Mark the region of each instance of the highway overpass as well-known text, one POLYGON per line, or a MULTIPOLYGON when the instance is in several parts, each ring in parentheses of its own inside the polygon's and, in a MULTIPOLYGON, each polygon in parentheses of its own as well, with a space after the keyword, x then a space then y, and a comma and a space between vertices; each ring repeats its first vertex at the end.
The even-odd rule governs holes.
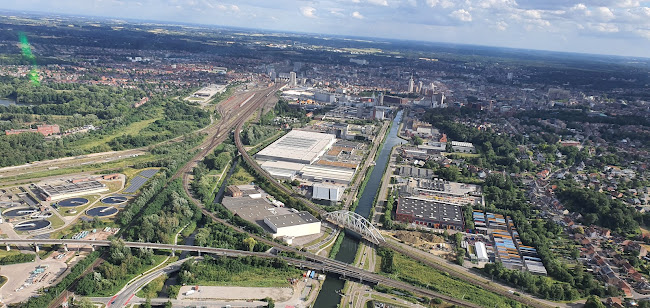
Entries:
MULTIPOLYGON (((352 279, 371 284, 378 284, 399 289, 408 291, 425 296, 433 298, 440 298, 447 302, 468 307, 481 307, 471 303, 453 298, 428 289, 413 286, 407 283, 391 279, 350 265, 345 263, 327 258, 314 256, 314 260, 293 258, 285 257, 263 252, 253 252, 220 248, 154 243, 132 242, 123 242, 125 247, 136 248, 145 248, 178 251, 186 251, 234 257, 254 256, 264 258, 279 258, 284 260, 289 264, 297 267, 319 271, 323 273, 331 273, 336 274, 346 279, 352 279)), ((110 246, 111 241, 105 240, 83 240, 61 239, 0 239, 0 243, 7 246, 14 245, 24 246, 25 245, 33 245, 37 247, 40 245, 61 245, 65 247, 78 245, 79 246, 102 247, 110 246)))

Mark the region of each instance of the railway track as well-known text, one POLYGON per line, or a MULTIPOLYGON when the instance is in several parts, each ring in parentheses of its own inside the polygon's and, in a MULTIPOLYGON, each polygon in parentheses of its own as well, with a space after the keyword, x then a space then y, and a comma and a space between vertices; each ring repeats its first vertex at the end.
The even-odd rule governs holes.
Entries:
MULTIPOLYGON (((541 308, 548 308, 549 306, 532 298, 519 296, 512 294, 506 289, 497 285, 486 282, 473 277, 465 273, 461 273, 431 261, 427 258, 421 256, 410 251, 386 242, 381 242, 377 245, 395 250, 413 259, 433 267, 440 271, 448 273, 457 278, 469 283, 480 287, 500 295, 529 306, 541 308)), ((278 182, 251 157, 246 151, 240 137, 241 126, 238 126, 235 131, 235 142, 238 149, 247 164, 253 168, 259 174, 264 177, 276 188, 297 199, 304 205, 312 210, 322 216, 326 211, 319 206, 310 201, 278 182)), ((330 223, 337 225, 334 221, 330 223)))

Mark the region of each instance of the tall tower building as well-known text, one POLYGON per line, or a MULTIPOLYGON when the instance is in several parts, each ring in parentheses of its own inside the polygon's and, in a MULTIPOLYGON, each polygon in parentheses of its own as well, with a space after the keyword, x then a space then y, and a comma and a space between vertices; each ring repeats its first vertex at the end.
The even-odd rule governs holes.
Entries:
POLYGON ((291 73, 290 71, 289 86, 294 87, 296 87, 297 86, 296 73, 292 71, 291 73))
POLYGON ((409 83, 408 92, 413 93, 414 91, 414 80, 412 74, 410 80, 409 78, 409 83))

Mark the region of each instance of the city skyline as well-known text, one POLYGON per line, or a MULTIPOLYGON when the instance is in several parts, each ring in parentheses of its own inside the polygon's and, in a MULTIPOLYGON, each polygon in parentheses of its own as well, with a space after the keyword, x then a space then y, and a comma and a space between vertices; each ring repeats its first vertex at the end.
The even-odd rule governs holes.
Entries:
POLYGON ((170 22, 264 29, 270 30, 409 40, 582 53, 627 56, 650 57, 650 9, 647 1, 625 0, 572 1, 501 0, 479 1, 470 0, 458 3, 447 0, 372 0, 276 1, 270 3, 250 0, 238 1, 213 1, 209 0, 125 1, 112 0, 51 2, 39 0, 26 0, 19 3, 0 4, 0 9, 57 14, 64 14, 170 22))

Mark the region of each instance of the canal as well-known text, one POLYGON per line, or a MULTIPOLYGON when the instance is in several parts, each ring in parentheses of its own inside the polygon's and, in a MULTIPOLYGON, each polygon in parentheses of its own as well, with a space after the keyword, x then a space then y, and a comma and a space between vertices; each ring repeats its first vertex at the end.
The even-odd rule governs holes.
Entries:
MULTIPOLYGON (((393 121, 392 127, 376 160, 376 165, 371 174, 368 182, 360 198, 355 212, 365 217, 368 217, 372 208, 376 193, 379 191, 385 170, 389 161, 389 156, 394 146, 404 143, 405 141, 397 136, 403 112, 399 111, 393 121)), ((325 308, 336 307, 340 302, 341 297, 338 292, 344 287, 344 280, 340 279, 334 275, 327 275, 327 278, 323 284, 322 288, 314 304, 315 308, 325 308)), ((336 260, 347 263, 353 263, 357 252, 360 240, 354 235, 347 233, 335 258, 336 260)))

